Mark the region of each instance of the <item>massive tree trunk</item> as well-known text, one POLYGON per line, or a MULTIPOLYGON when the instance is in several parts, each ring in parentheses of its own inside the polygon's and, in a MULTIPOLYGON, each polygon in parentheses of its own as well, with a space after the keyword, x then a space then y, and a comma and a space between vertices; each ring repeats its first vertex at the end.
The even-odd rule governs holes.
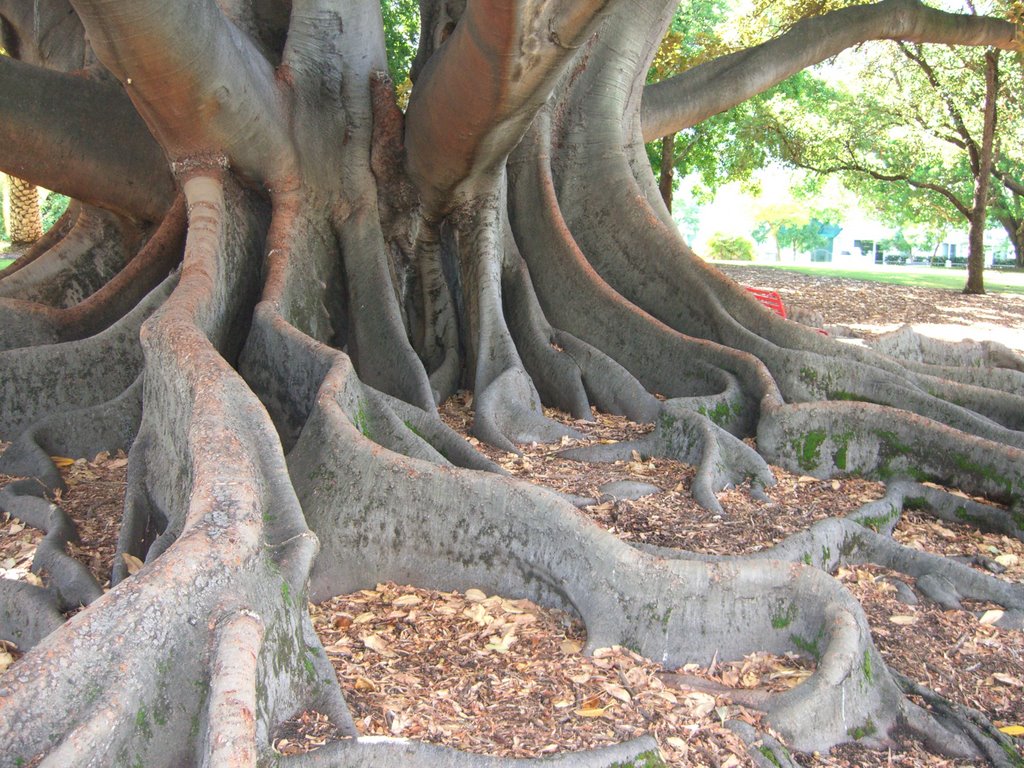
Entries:
MULTIPOLYGON (((27 654, 0 678, 0 765, 257 765, 503 765, 439 748, 357 738, 335 741, 307 758, 274 755, 269 738, 279 724, 305 707, 328 714, 346 735, 354 735, 351 717, 311 625, 305 603, 390 580, 448 589, 474 587, 566 608, 586 623, 589 648, 626 643, 670 666, 799 649, 801 637, 817 638, 817 670, 804 684, 760 700, 770 722, 796 749, 821 750, 854 738, 885 745, 899 728, 952 755, 1009 761, 999 734, 950 709, 926 710, 911 701, 880 659, 859 604, 828 574, 844 562, 872 559, 915 576, 923 592, 999 602, 1010 625, 1024 618, 1023 589, 940 558, 912 552, 852 520, 831 520, 757 557, 704 557, 635 548, 582 520, 568 500, 508 478, 440 422, 434 404, 461 386, 474 388, 475 435, 502 448, 566 433, 542 414, 542 401, 589 419, 591 406, 657 425, 639 444, 604 446, 580 457, 605 461, 638 452, 696 463, 695 497, 714 509, 717 490, 748 478, 756 489, 773 482, 766 461, 822 477, 842 472, 939 482, 1010 507, 981 507, 1009 533, 1018 536, 1024 480, 1024 361, 1005 350, 946 349, 904 337, 891 356, 842 344, 771 314, 689 251, 666 213, 644 153, 644 72, 676 4, 628 0, 427 2, 411 103, 402 115, 387 77, 378 0, 263 2, 73 0, 73 10, 104 69, 68 76, 0 59, 0 76, 24 85, 0 123, 20 130, 0 146, 0 166, 79 197, 59 228, 0 279, 0 432, 9 441, 0 472, 33 477, 0 490, 0 507, 51 533, 47 588, 0 583, 0 626, 27 654), (51 495, 62 483, 49 456, 83 456, 129 445, 129 487, 109 593, 70 564, 63 547, 71 534, 51 495), (122 553, 146 563, 130 575, 122 553), (55 164, 48 143, 69 153, 55 164), (89 604, 65 623, 62 611, 89 604)), ((1005 22, 933 13, 904 0, 868 7, 872 23, 819 47, 817 37, 788 38, 772 77, 872 35, 1014 47, 1014 28, 1005 22)), ((728 90, 735 102, 766 86, 756 54, 670 86, 688 104, 728 90)), ((25 49, 68 15, 54 12, 25 24, 23 3, 0 0, 0 12, 25 49)), ((620 765, 651 748, 646 741, 555 760, 558 765, 620 765)), ((659 136, 680 129, 685 120, 658 108, 659 136)), ((935 491, 936 507, 956 498, 935 491)))

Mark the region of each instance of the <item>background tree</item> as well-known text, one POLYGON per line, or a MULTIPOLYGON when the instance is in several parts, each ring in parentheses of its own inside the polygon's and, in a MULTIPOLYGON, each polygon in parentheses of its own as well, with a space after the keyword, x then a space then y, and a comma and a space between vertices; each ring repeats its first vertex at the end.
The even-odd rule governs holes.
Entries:
MULTIPOLYGON (((850 45, 875 37, 1017 48, 1016 28, 1003 20, 944 14, 908 0, 889 0, 808 19, 769 43, 715 58, 645 87, 646 72, 677 3, 595 0, 560 3, 424 1, 408 110, 400 112, 386 68, 385 30, 378 1, 295 0, 291 3, 138 0, 0 1, 6 58, 0 58, 0 168, 77 199, 51 233, 10 267, 0 281, 0 430, 11 439, 0 472, 30 477, 0 490, 3 510, 49 531, 41 560, 46 586, 0 582, 4 635, 29 652, 0 679, 0 764, 97 765, 480 765, 481 758, 402 741, 343 738, 304 758, 274 755, 269 739, 281 722, 310 707, 328 715, 346 736, 357 732, 310 622, 306 603, 387 580, 522 596, 572 611, 587 625, 588 649, 620 643, 673 667, 765 651, 814 650, 816 673, 791 691, 756 698, 772 725, 797 749, 819 750, 852 739, 885 745, 898 728, 952 755, 1008 762, 1012 748, 991 726, 886 669, 859 604, 829 574, 845 562, 873 561, 912 575, 921 590, 954 608, 962 597, 997 602, 1010 626, 1024 623, 1022 587, 895 543, 886 524, 831 519, 755 557, 709 559, 681 551, 637 549, 582 519, 570 501, 510 479, 441 422, 434 405, 460 387, 473 388, 475 436, 501 449, 570 432, 544 415, 542 402, 591 419, 591 405, 656 425, 642 440, 575 453, 582 460, 668 455, 697 465, 691 492, 701 504, 717 510, 716 490, 749 479, 755 492, 773 480, 766 461, 824 477, 841 471, 941 482, 1000 504, 969 507, 1017 536, 1024 475, 1023 361, 1002 348, 931 346, 910 337, 898 357, 845 345, 777 317, 693 255, 666 214, 642 142, 684 130, 850 45), (64 551, 74 532, 53 500, 61 482, 51 459, 129 447, 129 482, 109 593, 64 551), (908 699, 907 690, 939 705, 933 712, 908 699)), ((649 739, 555 762, 587 766, 653 761, 649 739)), ((952 515, 964 502, 956 495, 896 485, 884 509, 889 522, 904 492, 923 493, 952 515)), ((788 761, 774 737, 736 723, 744 738, 788 761)))
MULTIPOLYGON (((729 181, 747 181, 754 171, 761 169, 771 160, 770 145, 764 140, 763 126, 770 122, 764 112, 768 100, 779 90, 800 89, 804 74, 798 72, 775 87, 755 95, 731 108, 675 133, 662 137, 647 149, 666 207, 672 212, 672 193, 678 178, 696 175, 702 187, 701 194, 709 200, 720 186, 729 181)), ((650 83, 663 81, 703 63, 744 48, 741 36, 727 35, 733 24, 728 3, 704 1, 680 4, 654 58, 648 74, 650 83)))
POLYGON ((42 220, 39 202, 39 192, 34 185, 17 178, 4 176, 2 180, 3 206, 3 220, 8 238, 13 245, 23 245, 33 243, 42 236, 42 220))
POLYGON ((716 234, 709 239, 708 246, 708 256, 713 259, 726 260, 751 261, 754 257, 754 249, 751 240, 745 237, 716 234))
POLYGON ((932 225, 966 223, 969 231, 968 275, 965 293, 983 293, 984 233, 988 223, 992 174, 995 169, 999 59, 996 51, 945 50, 938 47, 901 44, 876 47, 861 70, 866 76, 854 92, 835 90, 829 98, 775 100, 775 121, 780 157, 799 167, 823 173, 841 173, 844 182, 891 223, 913 221, 932 225))

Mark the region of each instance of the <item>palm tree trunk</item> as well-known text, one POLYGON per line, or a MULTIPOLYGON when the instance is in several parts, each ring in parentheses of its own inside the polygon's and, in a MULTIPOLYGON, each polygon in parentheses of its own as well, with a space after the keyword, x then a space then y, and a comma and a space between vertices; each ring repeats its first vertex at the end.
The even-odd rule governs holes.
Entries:
POLYGON ((8 176, 8 182, 5 186, 4 203, 4 219, 7 224, 8 236, 12 244, 21 245, 34 242, 42 236, 42 222, 37 189, 34 185, 16 177, 8 176))

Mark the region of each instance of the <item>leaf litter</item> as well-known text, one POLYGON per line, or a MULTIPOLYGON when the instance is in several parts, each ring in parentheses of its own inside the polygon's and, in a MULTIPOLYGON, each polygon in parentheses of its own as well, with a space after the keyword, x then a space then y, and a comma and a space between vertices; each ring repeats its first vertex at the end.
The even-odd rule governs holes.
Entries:
MULTIPOLYGON (((583 655, 584 629, 563 613, 470 590, 464 595, 383 585, 310 608, 360 731, 420 738, 486 754, 541 755, 618 742, 645 733, 654 734, 669 765, 750 766, 740 740, 722 725, 723 717, 738 717, 764 729, 759 713, 731 704, 726 693, 675 687, 673 673, 623 648, 600 649, 590 659, 583 655)), ((773 468, 778 481, 764 501, 754 500, 742 486, 718 494, 725 512, 719 517, 698 507, 688 493, 695 469, 679 462, 639 457, 609 465, 574 463, 557 454, 576 441, 522 447, 522 455, 504 453, 467 439, 515 476, 573 495, 598 497, 600 486, 614 480, 640 480, 664 490, 637 500, 601 500, 581 512, 623 539, 710 553, 738 554, 760 550, 825 517, 844 514, 884 494, 883 485, 854 477, 823 481, 773 468)), ((865 606, 880 651, 892 667, 957 701, 979 709, 1009 734, 1022 723, 1023 635, 984 622, 999 606, 965 605, 971 611, 942 611, 936 606, 908 606, 897 601, 889 578, 906 578, 868 565, 837 574, 865 606)), ((80 528, 83 544, 71 550, 105 584, 114 552, 124 493, 125 457, 101 454, 92 461, 76 460, 60 468, 70 489, 59 501, 80 528)), ((1003 576, 1020 582, 1021 543, 907 511, 895 535, 907 545, 952 556, 984 555, 1007 568, 1003 576)), ((745 659, 719 662, 708 669, 687 667, 677 672, 725 687, 760 687, 772 690, 801 682, 811 671, 805 658, 755 654, 745 659)), ((854 744, 835 748, 829 755, 795 755, 805 766, 965 766, 931 754, 914 742, 889 751, 871 751, 854 744)), ((285 755, 308 750, 339 736, 326 714, 302 711, 275 731, 274 746, 285 755)), ((26 573, 41 533, 8 518, 0 521, 0 564, 4 577, 26 573)), ((651 428, 597 412, 593 424, 548 411, 599 443, 635 439, 651 428)), ((442 418, 466 435, 472 416, 470 395, 462 395, 442 406, 442 418)), ((0 666, 19 657, 16 647, 0 646, 0 666)))
MULTIPOLYGON (((758 713, 730 704, 726 697, 676 687, 662 680, 663 667, 621 646, 597 649, 590 658, 582 653, 586 640, 583 625, 562 611, 542 608, 527 600, 512 600, 471 589, 464 593, 427 590, 383 584, 309 607, 314 624, 338 676, 360 733, 422 739, 483 754, 527 757, 599 747, 653 733, 670 765, 750 766, 742 741, 722 724, 724 718, 740 718, 760 728, 766 727, 758 713)), ((780 669, 799 668, 796 661, 763 656, 720 667, 719 674, 750 682, 777 676, 780 669)))

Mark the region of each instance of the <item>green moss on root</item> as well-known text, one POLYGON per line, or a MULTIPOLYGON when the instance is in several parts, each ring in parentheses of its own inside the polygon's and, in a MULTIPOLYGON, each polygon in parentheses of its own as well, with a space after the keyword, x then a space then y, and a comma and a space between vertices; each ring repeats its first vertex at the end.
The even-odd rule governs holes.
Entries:
POLYGON ((902 443, 896 433, 888 431, 879 430, 874 433, 878 437, 887 456, 906 455, 912 452, 912 446, 902 443))
POLYGON ((897 513, 896 509, 892 509, 888 512, 883 514, 868 516, 862 516, 855 518, 855 521, 861 525, 877 532, 889 523, 896 517, 897 513))
POLYGON ((797 462, 802 469, 809 471, 816 469, 820 464, 820 449, 827 437, 826 433, 820 429, 806 433, 802 440, 798 438, 790 442, 796 454, 797 462))
MULTIPOLYGON (((961 505, 956 509, 954 513, 957 518, 962 521, 974 525, 982 525, 984 522, 983 518, 969 513, 966 506, 961 505)), ((1024 521, 1018 520, 1018 527, 1024 527, 1019 524, 1024 521)))
POLYGON ((856 742, 876 733, 877 728, 870 717, 863 725, 862 725, 849 729, 848 733, 856 742))
POLYGON ((369 439, 373 439, 370 432, 368 415, 367 414, 365 402, 360 401, 357 408, 354 420, 354 424, 359 431, 366 437, 369 439))
POLYGON ((825 629, 823 625, 815 637, 810 639, 794 634, 790 634, 790 640, 796 648, 811 656, 816 662, 820 662, 821 654, 820 644, 825 635, 825 629))
POLYGON ((146 708, 143 706, 138 709, 135 720, 136 728, 146 740, 152 737, 152 730, 148 721, 148 714, 146 708))
POLYGON ((836 468, 842 471, 847 469, 849 444, 855 434, 851 432, 845 432, 832 439, 837 448, 833 454, 833 462, 836 468))
POLYGON ((738 415, 741 408, 726 401, 718 403, 712 410, 702 405, 697 409, 699 413, 703 415, 719 426, 726 424, 734 415, 738 415))
POLYGON ((797 615, 797 608, 795 600, 788 605, 784 613, 775 614, 771 616, 770 620, 773 628, 778 629, 782 629, 790 625, 797 615))
POLYGON ((992 466, 974 461, 970 457, 960 454, 955 454, 953 458, 955 465, 963 471, 982 478, 1002 487, 1011 503, 1019 498, 1019 494, 1014 494, 1013 481, 995 470, 992 466))
POLYGON ((607 768, 665 768, 666 765, 657 751, 653 750, 649 750, 639 754, 634 758, 627 762, 617 762, 612 764, 607 768))

